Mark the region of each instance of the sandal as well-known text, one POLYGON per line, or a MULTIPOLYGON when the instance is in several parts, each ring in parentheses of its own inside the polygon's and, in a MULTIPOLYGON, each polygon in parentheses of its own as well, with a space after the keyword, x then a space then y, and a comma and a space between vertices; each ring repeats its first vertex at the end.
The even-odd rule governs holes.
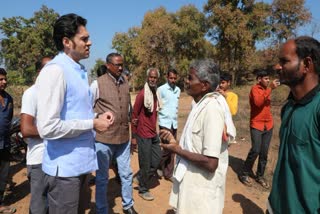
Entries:
POLYGON ((264 179, 260 177, 261 178, 257 178, 256 181, 258 183, 263 187, 266 189, 269 189, 270 186, 269 185, 264 179))
POLYGON ((252 186, 252 182, 250 178, 248 177, 250 176, 244 175, 238 175, 238 177, 240 181, 241 182, 245 185, 251 187, 252 186))
POLYGON ((12 214, 16 212, 16 209, 12 207, 8 206, 0 206, 0 214, 12 214))

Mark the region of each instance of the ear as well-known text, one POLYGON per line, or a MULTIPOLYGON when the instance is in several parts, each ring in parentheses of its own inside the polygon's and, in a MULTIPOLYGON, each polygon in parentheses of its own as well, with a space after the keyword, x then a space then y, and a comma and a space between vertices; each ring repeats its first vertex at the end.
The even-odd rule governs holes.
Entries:
POLYGON ((66 37, 63 37, 62 42, 64 47, 70 49, 72 44, 70 43, 72 43, 71 40, 66 37))
POLYGON ((205 82, 201 82, 202 84, 202 91, 205 92, 210 91, 211 87, 209 83, 206 81, 205 82))
POLYGON ((259 84, 261 81, 261 77, 258 77, 257 80, 259 84))
POLYGON ((313 61, 311 57, 308 57, 304 58, 303 62, 304 68, 306 72, 311 72, 309 71, 313 70, 314 66, 313 68, 313 61))
POLYGON ((105 63, 105 67, 106 67, 108 71, 109 69, 109 64, 107 63, 105 63))

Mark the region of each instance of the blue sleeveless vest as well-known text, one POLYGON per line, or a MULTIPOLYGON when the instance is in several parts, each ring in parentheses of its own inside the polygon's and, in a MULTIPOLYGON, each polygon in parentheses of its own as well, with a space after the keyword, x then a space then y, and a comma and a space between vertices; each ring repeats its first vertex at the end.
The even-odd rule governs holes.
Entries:
MULTIPOLYGON (((62 138, 54 140, 44 140, 45 146, 46 148, 44 152, 42 167, 45 173, 52 176, 67 177, 74 177, 94 171, 98 168, 97 160, 94 143, 94 139, 95 135, 93 130, 89 130, 76 137, 70 138, 62 138)), ((54 59, 47 64, 56 64, 63 68, 65 83, 66 81, 66 89, 63 106, 60 115, 61 120, 74 120, 72 119, 84 120, 93 119, 94 115, 92 105, 92 101, 93 97, 88 84, 87 72, 83 66, 75 62, 64 53, 59 53, 54 59)))

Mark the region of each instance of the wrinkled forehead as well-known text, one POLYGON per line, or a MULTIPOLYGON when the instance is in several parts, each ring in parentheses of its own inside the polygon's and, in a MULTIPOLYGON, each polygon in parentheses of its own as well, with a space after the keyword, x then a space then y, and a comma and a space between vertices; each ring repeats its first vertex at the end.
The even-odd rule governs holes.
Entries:
POLYGON ((149 73, 148 77, 158 77, 158 74, 156 70, 151 70, 149 73))

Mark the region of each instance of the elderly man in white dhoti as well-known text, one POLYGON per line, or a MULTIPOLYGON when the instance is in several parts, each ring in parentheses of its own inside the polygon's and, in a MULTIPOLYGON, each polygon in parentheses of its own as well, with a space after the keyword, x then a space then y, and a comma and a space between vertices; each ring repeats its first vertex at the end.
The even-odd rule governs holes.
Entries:
POLYGON ((224 205, 224 199, 226 175, 228 164, 228 138, 235 138, 235 129, 228 108, 225 108, 226 102, 224 98, 218 93, 214 92, 219 83, 219 68, 213 60, 206 59, 204 60, 197 60, 191 63, 188 75, 185 81, 185 88, 187 93, 192 96, 195 102, 186 122, 179 144, 175 140, 169 131, 165 130, 160 130, 160 136, 162 140, 161 146, 177 154, 176 165, 174 172, 174 181, 169 204, 173 206, 177 213, 183 214, 194 213, 222 213, 224 205))

